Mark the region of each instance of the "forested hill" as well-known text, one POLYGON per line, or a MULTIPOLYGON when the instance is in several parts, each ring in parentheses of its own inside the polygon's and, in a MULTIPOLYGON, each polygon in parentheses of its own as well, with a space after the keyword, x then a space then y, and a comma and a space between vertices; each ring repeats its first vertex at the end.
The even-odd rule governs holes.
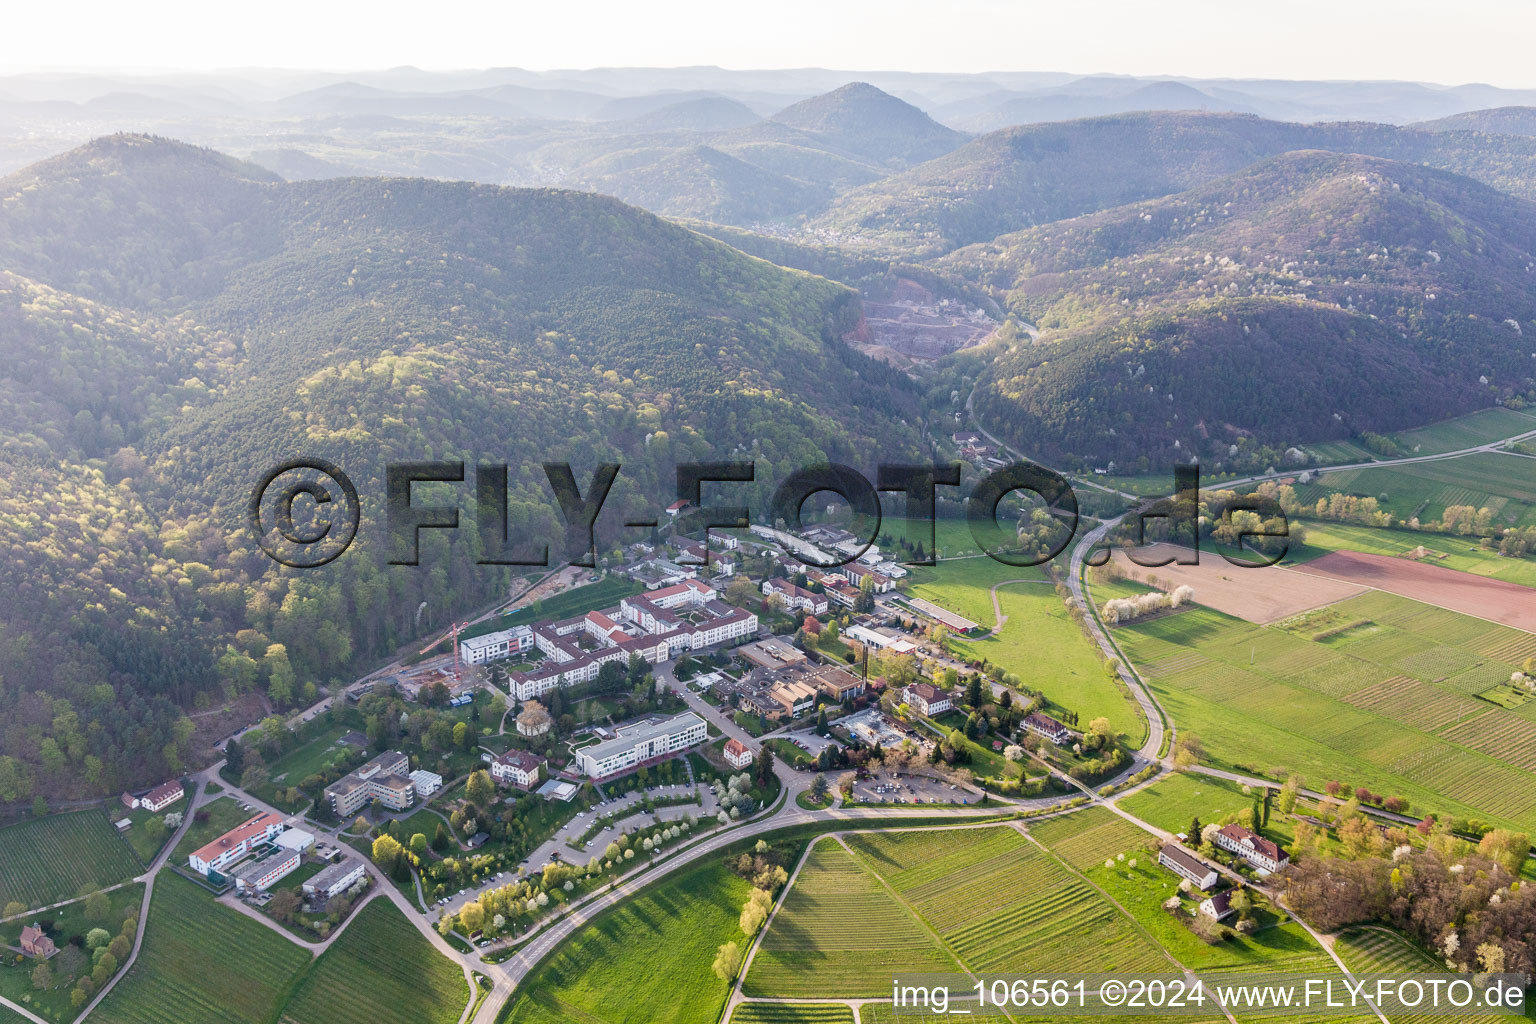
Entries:
POLYGON ((1368 154, 1455 171, 1516 194, 1536 199, 1536 138, 1453 131, 1422 131, 1372 123, 1292 124, 1239 114, 1166 112, 1130 114, 1008 128, 982 136, 946 155, 839 195, 811 224, 818 236, 842 244, 910 255, 935 255, 1017 230, 1187 189, 1236 171, 1266 157, 1303 148, 1368 154))
POLYGON ((1536 205, 1457 175, 1394 161, 1313 151, 1287 154, 1188 192, 1039 227, 958 251, 940 263, 998 290, 1014 311, 1043 328, 1040 344, 1020 344, 993 364, 978 394, 978 407, 989 424, 1068 464, 1116 460, 1121 468, 1166 464, 1195 456, 1214 468, 1253 446, 1290 444, 1424 423, 1527 393, 1536 377, 1527 333, 1536 323, 1536 205))
POLYGON ((576 193, 396 179, 347 179, 289 184, 208 151, 139 136, 116 136, 0 180, 0 448, 0 522, 10 585, 0 595, 0 803, 44 794, 82 797, 158 780, 196 756, 200 740, 183 714, 253 692, 295 702, 308 684, 340 680, 412 637, 421 601, 430 625, 506 591, 507 571, 476 567, 472 491, 460 489, 464 527, 451 542, 428 535, 421 568, 382 567, 382 464, 392 460, 440 458, 511 462, 513 525, 554 535, 558 513, 538 463, 569 458, 583 487, 596 461, 624 463, 601 528, 605 554, 627 518, 654 517, 671 498, 674 461, 703 458, 756 458, 755 508, 787 470, 823 456, 860 465, 919 451, 916 394, 903 376, 850 350, 839 338, 859 321, 857 295, 825 279, 782 269, 612 199, 576 193), (344 467, 362 490, 365 517, 358 546, 322 571, 277 572, 242 528, 242 509, 261 470, 290 455, 322 456, 344 467))

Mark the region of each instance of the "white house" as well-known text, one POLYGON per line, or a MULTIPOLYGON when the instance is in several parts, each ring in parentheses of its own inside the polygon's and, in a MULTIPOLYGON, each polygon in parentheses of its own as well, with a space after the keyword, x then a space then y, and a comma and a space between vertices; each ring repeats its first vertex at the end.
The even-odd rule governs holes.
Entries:
POLYGON ((353 858, 345 858, 328 866, 302 884, 302 892, 315 904, 323 904, 345 892, 364 878, 366 873, 364 864, 361 860, 353 858))
POLYGON ((903 692, 903 698, 906 703, 925 716, 933 717, 953 709, 953 702, 950 695, 931 683, 918 682, 908 685, 903 692))
POLYGON ((515 785, 526 790, 538 781, 544 759, 524 750, 511 750, 490 762, 490 774, 495 781, 515 785))
POLYGON ((726 763, 736 770, 744 769, 753 763, 754 755, 752 749, 733 737, 725 744, 723 752, 726 763))
POLYGON ((1240 856, 1256 869, 1266 873, 1278 871, 1289 863, 1289 857, 1274 843, 1237 824, 1229 824, 1218 831, 1213 838, 1214 844, 1240 856))

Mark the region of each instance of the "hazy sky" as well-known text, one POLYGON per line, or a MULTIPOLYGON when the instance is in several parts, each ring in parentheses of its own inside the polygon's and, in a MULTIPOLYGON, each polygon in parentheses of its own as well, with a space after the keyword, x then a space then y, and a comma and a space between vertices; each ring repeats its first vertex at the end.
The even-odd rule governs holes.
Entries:
POLYGON ((1536 4, 1529 0, 1290 0, 1055 0, 1045 3, 998 0, 783 0, 749 4, 734 0, 541 0, 537 2, 265 0, 258 4, 217 4, 203 0, 22 0, 5 5, 6 28, 0 35, 0 72, 52 68, 222 68, 246 66, 355 70, 409 64, 435 69, 517 66, 538 69, 624 65, 671 66, 708 63, 735 68, 818 66, 858 70, 964 71, 1033 70, 1236 77, 1398 79, 1536 87, 1536 4))

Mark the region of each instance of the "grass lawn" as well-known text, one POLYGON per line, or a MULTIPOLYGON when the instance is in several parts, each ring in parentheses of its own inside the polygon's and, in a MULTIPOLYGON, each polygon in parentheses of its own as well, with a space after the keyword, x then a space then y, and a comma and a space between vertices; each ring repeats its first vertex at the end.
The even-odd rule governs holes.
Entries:
MULTIPOLYGON (((1123 810, 1155 826, 1176 834, 1186 832, 1193 818, 1198 816, 1205 825, 1252 807, 1253 797, 1242 793, 1241 784, 1194 773, 1175 773, 1118 801, 1123 810)), ((1272 807, 1270 823, 1262 832, 1284 848, 1294 841, 1294 821, 1272 807)), ((1306 811, 1310 805, 1298 802, 1297 812, 1306 811)))
POLYGON ((146 866, 153 861, 173 833, 175 829, 165 829, 158 838, 153 837, 146 825, 151 819, 159 820, 162 824, 166 815, 172 813, 186 813, 188 802, 184 799, 163 810, 156 812, 141 808, 128 812, 127 816, 132 820, 133 826, 122 837, 134 851, 142 863, 146 866))
POLYGON ((76 902, 53 911, 10 922, 0 928, 0 942, 14 946, 24 925, 49 925, 47 931, 61 952, 49 961, 55 984, 41 992, 33 988, 29 977, 36 963, 28 958, 17 964, 15 956, 9 953, 0 958, 0 994, 49 1021, 59 1024, 72 1020, 76 1013, 69 996, 77 978, 90 973, 91 961, 82 949, 84 936, 93 928, 102 927, 114 936, 118 935, 127 916, 138 917, 144 889, 141 882, 107 892, 108 906, 98 918, 88 918, 83 902, 76 902))
POLYGON ((991 587, 1004 580, 1021 579, 1034 582, 1011 583, 998 589, 998 604, 1007 621, 998 635, 982 640, 951 639, 951 650, 962 659, 983 659, 1018 676, 1025 687, 1044 693, 1053 711, 1075 710, 1084 724, 1099 716, 1107 717, 1133 747, 1139 745, 1146 731, 1137 706, 1105 670, 1097 650, 1070 617, 1041 568, 1013 568, 987 558, 943 562, 932 568, 915 568, 913 593, 989 627, 995 622, 992 610, 991 587))
POLYGON ((234 798, 225 796, 214 800, 196 809, 194 821, 178 843, 170 859, 173 864, 185 865, 190 854, 223 834, 253 817, 257 812, 245 812, 234 798))
POLYGON ((219 904, 192 882, 166 871, 157 880, 141 954, 131 970, 91 1016, 92 1024, 268 1024, 276 1019, 294 983, 310 961, 309 953, 274 932, 219 904))
POLYGON ((1536 704, 1508 711, 1472 696, 1505 680, 1523 658, 1536 653, 1536 636, 1380 592, 1370 592, 1292 619, 1262 627, 1202 607, 1115 629, 1116 639, 1183 732, 1198 735, 1212 764, 1276 778, 1296 770, 1318 788, 1331 778, 1409 800, 1411 813, 1435 812, 1526 829, 1536 828, 1536 789, 1529 785, 1529 771, 1536 761, 1536 704))
POLYGON ((596 1024, 715 1024, 730 988, 709 969, 719 946, 728 941, 747 944, 737 920, 751 886, 713 857, 650 886, 635 897, 606 912, 565 941, 516 991, 499 1021, 520 1024, 566 1024, 572 1020, 596 1024))
POLYGON ((515 611, 469 627, 460 634, 461 641, 523 624, 531 624, 546 620, 572 617, 615 605, 624 597, 640 593, 644 589, 641 584, 627 577, 611 574, 597 583, 585 585, 556 595, 545 600, 521 607, 515 611))
POLYGON ((269 778, 274 782, 289 786, 298 785, 311 775, 315 775, 332 766, 340 753, 353 748, 337 746, 338 739, 351 729, 345 724, 326 724, 312 736, 268 765, 269 778))
POLYGON ((31 907, 43 906, 126 880, 142 870, 137 856, 116 832, 107 815, 100 808, 46 816, 0 829, 0 906, 15 901, 31 907))
POLYGON ((388 899, 376 899, 363 908, 342 936, 319 958, 284 1009, 280 1020, 285 1024, 378 1024, 382 1021, 409 1021, 413 1024, 455 1024, 470 1000, 470 990, 459 967, 436 951, 388 899))

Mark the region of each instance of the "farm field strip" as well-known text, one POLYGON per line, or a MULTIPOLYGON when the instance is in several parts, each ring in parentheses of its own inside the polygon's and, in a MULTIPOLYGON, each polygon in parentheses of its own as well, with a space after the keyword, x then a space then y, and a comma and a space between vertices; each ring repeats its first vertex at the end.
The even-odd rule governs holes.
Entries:
POLYGON ((1515 666, 1490 660, 1473 648, 1536 642, 1536 637, 1379 591, 1263 628, 1201 607, 1115 630, 1129 661, 1139 666, 1173 718, 1202 737, 1219 763, 1251 765, 1265 772, 1281 767, 1315 777, 1349 777, 1380 791, 1397 788, 1416 806, 1475 816, 1493 815, 1519 828, 1536 824, 1536 797, 1525 773, 1536 765, 1536 718, 1470 697, 1506 679, 1515 666), (1159 674, 1148 667, 1174 665, 1177 653, 1195 648, 1212 664, 1159 674), (1327 658, 1300 672, 1279 672, 1277 663, 1307 664, 1310 659, 1290 656, 1296 646, 1308 647, 1327 658), (1437 808, 1436 794, 1456 803, 1458 808, 1437 808))
POLYGON ((372 1024, 391 1019, 408 1020, 416 1024, 456 1024, 471 996, 461 968, 438 952, 388 899, 377 898, 364 907, 339 940, 322 954, 286 1006, 280 1019, 285 1024, 372 1024))
POLYGON ((1085 870, 1111 857, 1146 844, 1154 837, 1149 833, 1104 807, 1091 807, 1083 811, 1044 821, 1029 827, 1030 833, 1059 857, 1077 870, 1085 870), (1069 832, 1058 824, 1070 822, 1077 827, 1069 832))
POLYGON ((975 971, 1128 970, 1166 965, 1164 958, 1124 916, 1094 890, 1010 826, 996 828, 900 833, 877 846, 878 864, 864 851, 874 845, 851 846, 932 924, 967 966, 975 971), (917 871, 935 855, 934 844, 947 841, 954 847, 971 852, 969 868, 949 858, 951 877, 915 884, 917 871), (998 861, 997 846, 1012 846, 1011 862, 998 861))
POLYGON ((142 868, 136 856, 99 809, 45 816, 0 829, 0 906, 15 901, 33 908, 76 897, 83 888, 97 889, 122 882, 138 874, 142 868))
POLYGON ((960 966, 845 847, 825 839, 813 847, 775 918, 760 943, 743 985, 744 994, 763 997, 833 997, 880 996, 888 993, 890 970, 956 972, 960 966))
POLYGON ((743 1002, 736 1007, 730 1018, 730 1024, 853 1024, 854 1018, 852 1009, 844 1004, 794 1004, 755 1002, 743 1002))

